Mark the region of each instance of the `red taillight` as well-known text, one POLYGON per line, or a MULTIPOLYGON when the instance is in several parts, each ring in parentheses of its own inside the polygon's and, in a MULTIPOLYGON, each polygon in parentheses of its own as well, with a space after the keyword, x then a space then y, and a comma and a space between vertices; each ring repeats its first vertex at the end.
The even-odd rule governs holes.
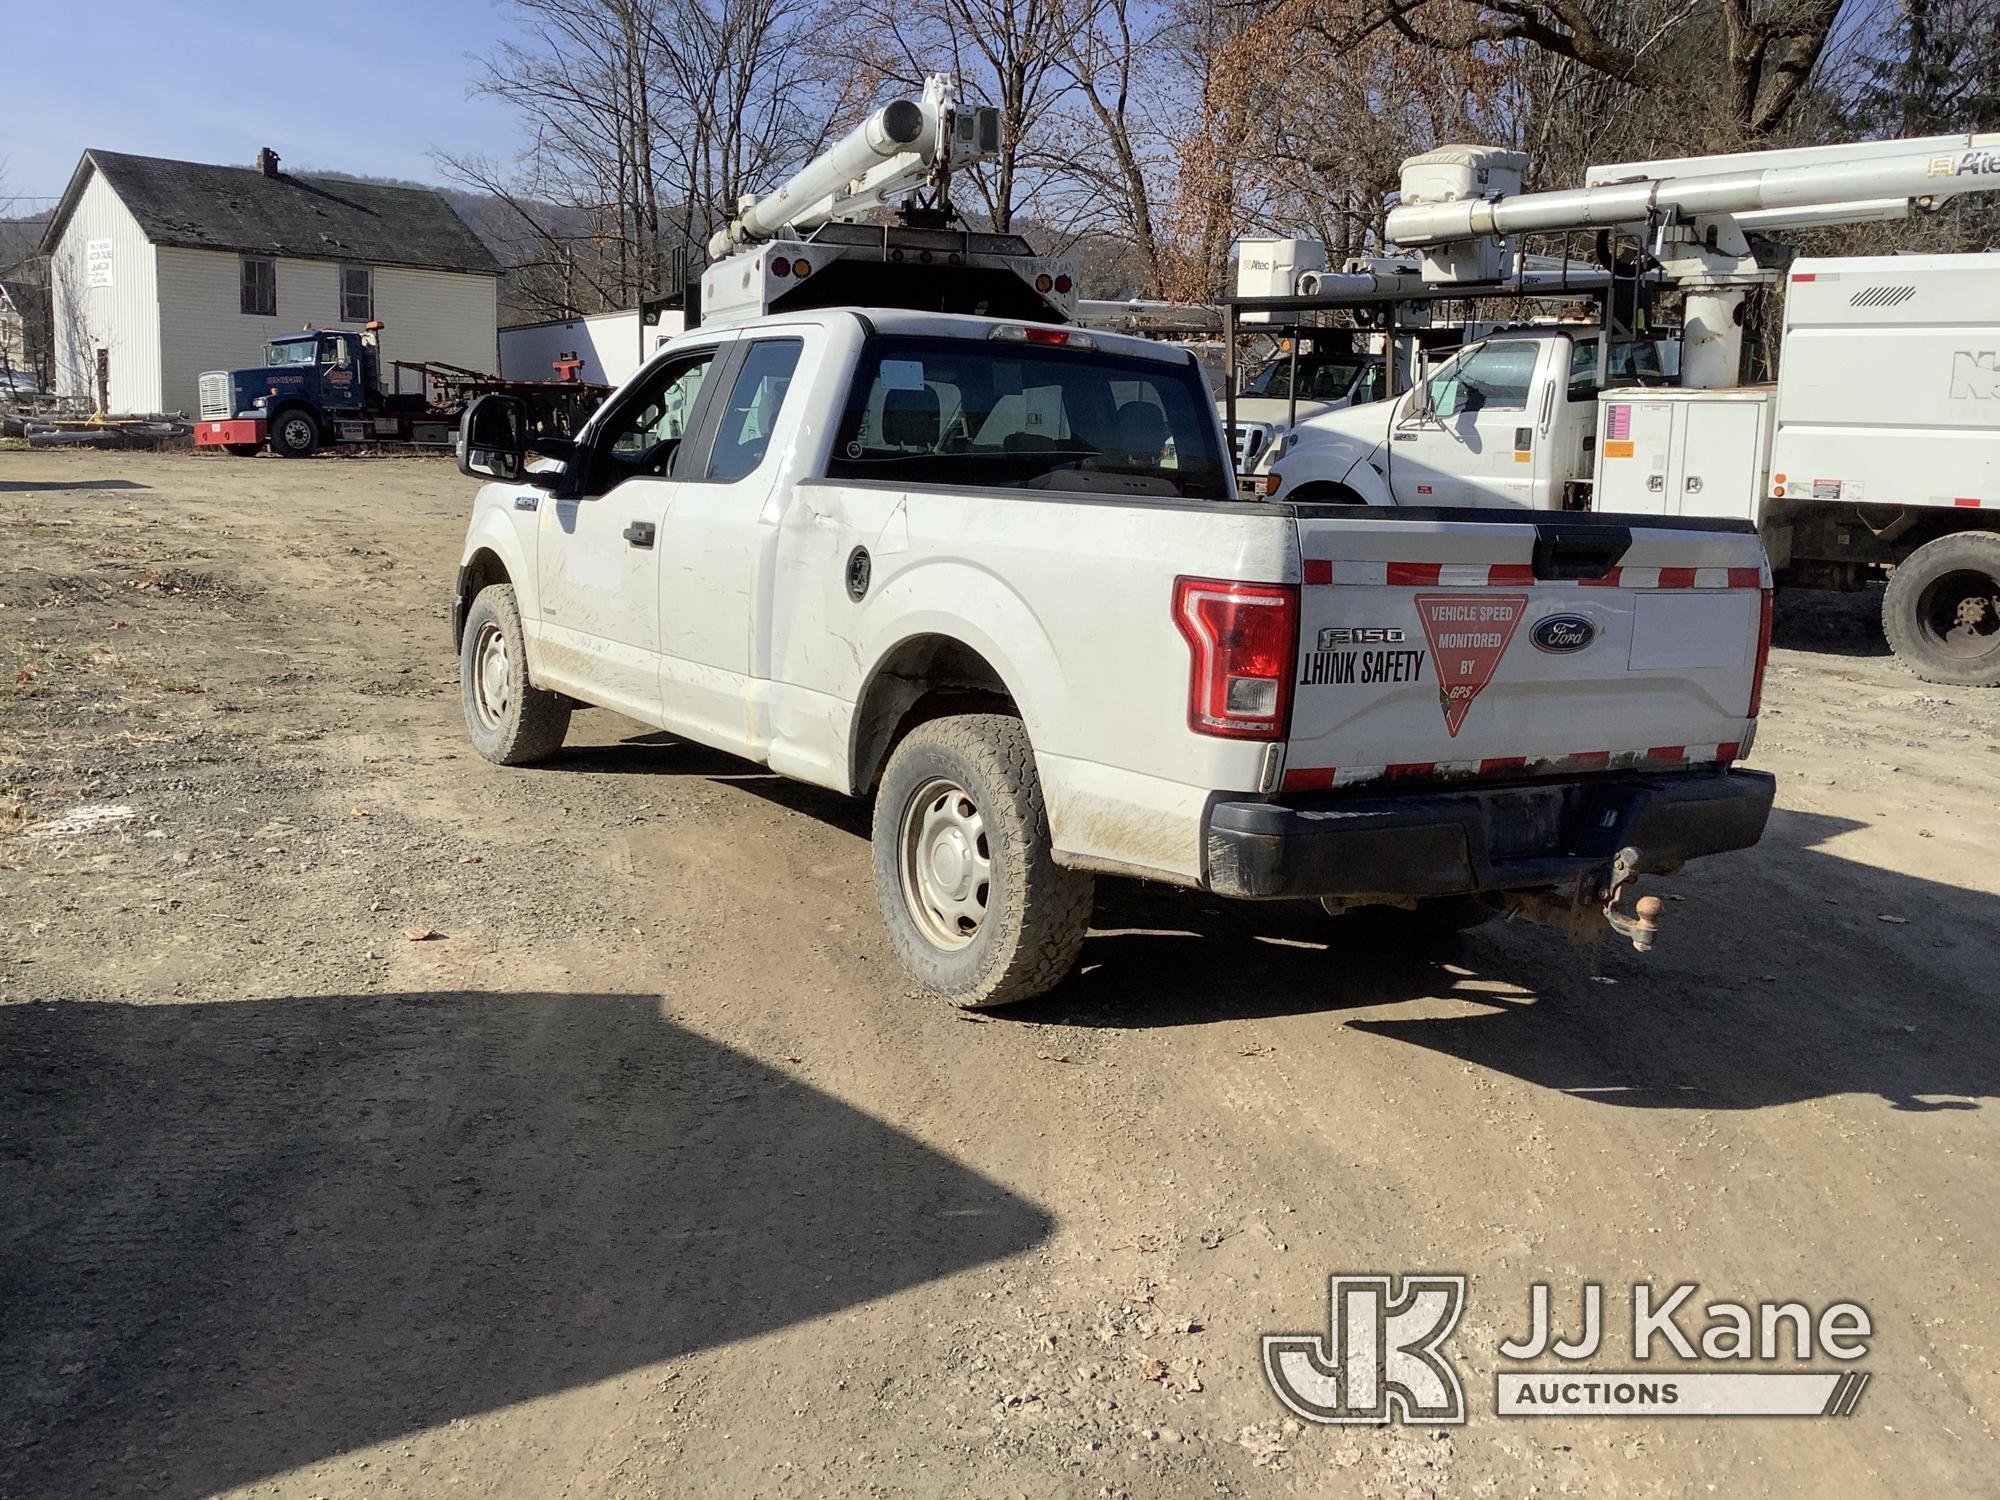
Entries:
POLYGON ((1073 284, 1072 279, 1067 275, 1059 275, 1054 278, 1054 289, 1059 294, 1066 294, 1071 291, 1073 284))
POLYGON ((1298 597, 1293 586, 1183 577, 1175 580, 1174 621, 1192 651, 1187 724, 1193 732, 1220 737, 1268 740, 1284 735, 1297 631, 1298 597))
POLYGON ((1759 715, 1764 681, 1772 639, 1773 605, 1773 589, 1763 588, 1761 594, 1759 630, 1754 675, 1747 716, 1753 719, 1759 715))
POLYGON ((1025 331, 1026 341, 1032 344, 1052 346, 1066 346, 1071 340, 1071 336, 1067 331, 1053 328, 1029 327, 1025 331))

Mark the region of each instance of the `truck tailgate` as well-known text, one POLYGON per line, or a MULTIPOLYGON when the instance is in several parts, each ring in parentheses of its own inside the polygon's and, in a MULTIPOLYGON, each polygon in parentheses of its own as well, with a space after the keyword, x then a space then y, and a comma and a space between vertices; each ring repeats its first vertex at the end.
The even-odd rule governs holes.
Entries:
POLYGON ((1302 566, 1299 656, 1283 787, 1290 792, 1410 778, 1537 775, 1634 766, 1672 767, 1734 760, 1752 727, 1751 706, 1770 579, 1761 544, 1749 524, 1724 520, 1533 513, 1374 511, 1304 505, 1296 508, 1302 566))

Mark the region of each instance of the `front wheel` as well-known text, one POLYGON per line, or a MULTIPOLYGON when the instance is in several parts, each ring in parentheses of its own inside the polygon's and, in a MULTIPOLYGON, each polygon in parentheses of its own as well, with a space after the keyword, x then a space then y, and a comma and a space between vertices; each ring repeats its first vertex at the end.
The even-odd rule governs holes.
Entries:
POLYGON ((258 444, 239 444, 226 444, 226 451, 233 456, 241 458, 249 458, 257 456, 262 450, 258 444))
POLYGON ((1019 719, 978 713, 931 720, 909 733, 891 754, 878 791, 873 822, 874 868, 878 900, 892 944, 905 968, 931 991, 963 1008, 992 1007, 1030 998, 1052 988, 1074 964, 1088 926, 1095 889, 1091 875, 1056 865, 1032 747, 1019 719))
POLYGON ((269 444, 274 453, 287 458, 303 458, 311 456, 321 444, 320 426, 312 412, 300 406, 281 411, 273 421, 269 433, 269 444))
POLYGON ((2000 535, 1984 532, 1962 532, 1935 539, 1915 551, 1892 572, 1883 600, 1883 629, 1892 650, 1924 681, 1956 686, 2000 686, 2000 535))
POLYGON ((461 696, 465 721, 474 746, 484 758, 502 765, 525 765, 549 758, 563 745, 571 712, 569 699, 535 688, 528 680, 524 635, 512 587, 494 584, 479 592, 467 613, 461 643, 461 696))

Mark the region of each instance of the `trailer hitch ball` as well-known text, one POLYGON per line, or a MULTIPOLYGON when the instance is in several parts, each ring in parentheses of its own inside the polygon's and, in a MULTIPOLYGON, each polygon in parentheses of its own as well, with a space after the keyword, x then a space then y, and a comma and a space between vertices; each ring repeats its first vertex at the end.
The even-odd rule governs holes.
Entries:
POLYGON ((1635 950, 1642 953, 1651 951, 1658 932, 1660 918, 1664 911, 1664 903, 1657 895, 1638 898, 1632 915, 1628 916, 1617 908, 1614 901, 1607 903, 1603 910, 1604 921, 1615 931, 1630 940, 1635 950))

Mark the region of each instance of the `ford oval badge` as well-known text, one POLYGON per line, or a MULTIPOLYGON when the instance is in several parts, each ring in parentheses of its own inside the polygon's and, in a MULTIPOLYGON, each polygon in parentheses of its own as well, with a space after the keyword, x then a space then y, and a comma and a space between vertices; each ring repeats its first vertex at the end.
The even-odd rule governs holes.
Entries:
POLYGON ((1598 629, 1591 620, 1581 615, 1567 613, 1547 616, 1536 623, 1531 630, 1530 639, 1536 649, 1551 654, 1567 654, 1585 649, 1594 639, 1598 629))

